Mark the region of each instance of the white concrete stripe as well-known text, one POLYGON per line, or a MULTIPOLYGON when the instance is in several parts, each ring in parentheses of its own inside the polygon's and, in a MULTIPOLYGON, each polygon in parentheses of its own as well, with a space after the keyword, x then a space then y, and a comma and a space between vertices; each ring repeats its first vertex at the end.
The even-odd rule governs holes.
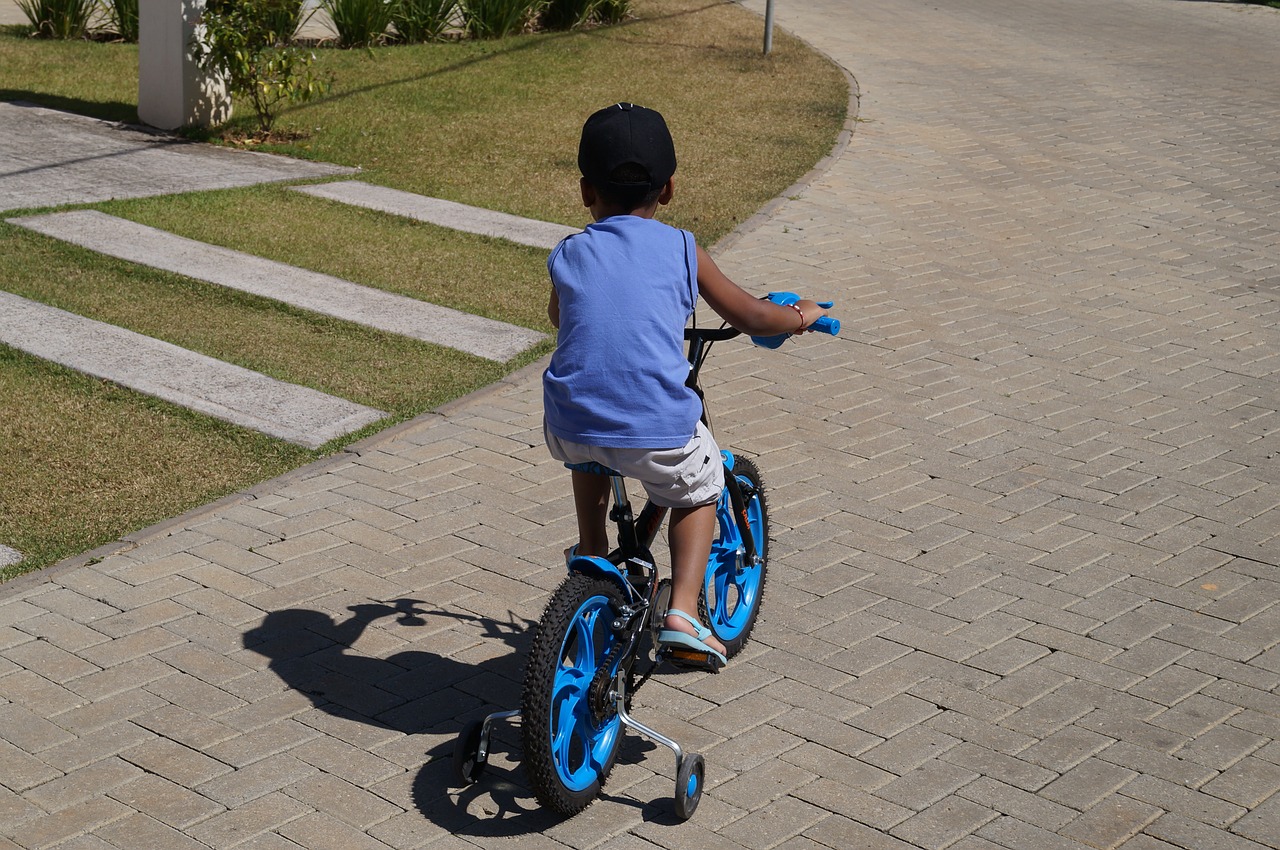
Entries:
POLYGON ((143 335, 0 291, 0 342, 42 358, 150 395, 312 449, 384 417, 386 413, 302 386, 291 384, 143 335))
POLYGON ((245 186, 266 182, 349 175, 356 169, 186 141, 171 135, 23 103, 0 103, 0 211, 245 186))
POLYGON ((552 249, 563 238, 578 232, 580 228, 536 220, 378 186, 359 181, 340 181, 329 183, 289 187, 297 191, 344 203, 398 215, 452 229, 500 238, 534 247, 552 249))
POLYGON ((24 555, 19 551, 11 547, 0 544, 0 567, 10 566, 20 562, 24 559, 24 555))
POLYGON ((389 332, 448 347, 502 363, 544 339, 543 333, 477 316, 233 250, 206 244, 89 209, 55 214, 7 219, 10 223, 108 255, 283 302, 312 311, 389 332))

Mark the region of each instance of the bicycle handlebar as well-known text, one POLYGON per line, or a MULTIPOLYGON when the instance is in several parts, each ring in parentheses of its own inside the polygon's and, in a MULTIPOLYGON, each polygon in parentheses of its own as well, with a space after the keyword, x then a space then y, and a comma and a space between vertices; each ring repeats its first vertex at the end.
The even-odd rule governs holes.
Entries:
MULTIPOLYGON (((739 336, 742 332, 732 327, 726 326, 721 328, 690 327, 684 330, 684 340, 704 344, 727 340, 739 336)), ((841 325, 840 320, 827 316, 822 316, 804 330, 829 334, 833 336, 838 335, 841 325)), ((751 336, 753 343, 759 346, 775 350, 788 338, 794 335, 794 331, 770 336, 751 336)), ((785 306, 796 303, 801 299, 796 293, 786 292, 774 292, 767 295, 765 299, 785 306)), ((835 302, 828 301, 817 303, 826 310, 832 307, 835 302)))
POLYGON ((698 339, 708 342, 724 341, 739 336, 742 332, 732 327, 727 326, 722 328, 690 327, 684 329, 684 339, 688 341, 698 339))
MULTIPOLYGON (((836 336, 841 328, 839 320, 823 315, 804 330, 825 333, 836 336)), ((751 341, 758 346, 773 349, 780 347, 785 340, 794 335, 793 333, 784 333, 770 336, 753 336, 751 341)), ((768 294, 767 300, 784 306, 793 305, 801 300, 798 294, 790 292, 773 292, 768 294)), ((817 302, 825 309, 832 307, 835 302, 817 302)))

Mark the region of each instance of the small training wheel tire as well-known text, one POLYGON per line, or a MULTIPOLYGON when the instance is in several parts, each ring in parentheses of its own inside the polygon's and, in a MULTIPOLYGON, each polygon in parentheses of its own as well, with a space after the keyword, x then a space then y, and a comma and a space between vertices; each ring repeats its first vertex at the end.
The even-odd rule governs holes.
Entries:
POLYGON ((455 744, 452 763, 454 776, 460 788, 477 782, 484 771, 486 762, 479 759, 479 752, 484 725, 483 720, 470 722, 462 731, 455 744))
POLYGON ((700 754, 692 753, 682 759, 677 774, 675 794, 675 809, 677 817, 681 820, 688 820, 694 813, 702 797, 705 773, 705 762, 700 754))

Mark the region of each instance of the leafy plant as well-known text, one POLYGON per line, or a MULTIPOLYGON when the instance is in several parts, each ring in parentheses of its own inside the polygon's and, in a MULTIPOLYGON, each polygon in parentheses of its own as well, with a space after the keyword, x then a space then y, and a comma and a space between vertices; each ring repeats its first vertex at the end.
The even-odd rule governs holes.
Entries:
POLYGON ((542 8, 538 18, 541 28, 552 30, 570 30, 590 23, 615 24, 625 19, 630 12, 630 0, 549 0, 542 8))
POLYGON ((465 30, 471 37, 483 39, 492 38, 502 38, 523 28, 546 0, 461 0, 465 30))
POLYGON ((621 22, 629 16, 631 11, 630 6, 631 0, 599 0, 595 11, 597 20, 604 24, 616 24, 621 22))
POLYGON ((265 0, 263 5, 268 29, 276 34, 279 40, 283 42, 291 41, 294 35, 302 24, 305 17, 309 17, 310 13, 303 15, 304 0, 265 0))
POLYGON ((105 0, 106 11, 110 26, 119 37, 127 42, 137 42, 139 37, 139 0, 105 0))
POLYGON ((272 27, 279 24, 273 13, 280 4, 275 0, 210 0, 193 43, 195 55, 202 68, 222 75, 233 94, 249 100, 255 111, 260 133, 269 134, 282 104, 305 102, 328 91, 330 83, 313 71, 314 54, 286 45, 283 36, 272 27))
POLYGON ((383 42, 386 38, 386 31, 391 24, 396 0, 321 0, 320 6, 329 16, 338 37, 338 44, 343 47, 366 47, 383 42))
POLYGON ((18 5, 34 29, 36 35, 43 38, 74 39, 82 38, 86 34, 90 19, 96 8, 97 0, 18 0, 18 5))
POLYGON ((400 39, 405 42, 416 43, 431 41, 440 38, 451 22, 456 5, 456 0, 399 0, 394 5, 392 15, 392 23, 400 39))
POLYGON ((600 4, 600 0, 550 0, 542 8, 539 15, 539 23, 544 29, 561 30, 568 30, 582 25, 594 16, 596 9, 600 4))

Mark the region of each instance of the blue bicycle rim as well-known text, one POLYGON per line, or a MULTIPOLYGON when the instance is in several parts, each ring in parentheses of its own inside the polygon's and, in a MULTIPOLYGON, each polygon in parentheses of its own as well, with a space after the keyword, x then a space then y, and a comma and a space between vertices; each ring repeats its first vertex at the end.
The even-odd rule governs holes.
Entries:
MULTIPOLYGON (((726 490, 721 496, 717 509, 721 538, 713 547, 707 590, 709 625, 720 640, 736 640, 751 621, 753 610, 759 602, 762 574, 761 567, 748 565, 738 571, 738 550, 743 547, 743 540, 733 515, 731 500, 726 490)), ((758 497, 747 502, 747 513, 757 552, 763 551, 764 535, 761 501, 758 497)), ((750 486, 750 481, 738 475, 738 480, 745 486, 750 486)))
POLYGON ((558 775, 564 786, 573 791, 585 790, 598 780, 615 746, 621 723, 616 715, 598 726, 593 717, 589 702, 589 690, 597 670, 615 641, 610 625, 614 616, 609 600, 605 596, 595 595, 584 601, 573 618, 561 648, 561 664, 555 675, 552 690, 552 710, 551 747, 558 775))

